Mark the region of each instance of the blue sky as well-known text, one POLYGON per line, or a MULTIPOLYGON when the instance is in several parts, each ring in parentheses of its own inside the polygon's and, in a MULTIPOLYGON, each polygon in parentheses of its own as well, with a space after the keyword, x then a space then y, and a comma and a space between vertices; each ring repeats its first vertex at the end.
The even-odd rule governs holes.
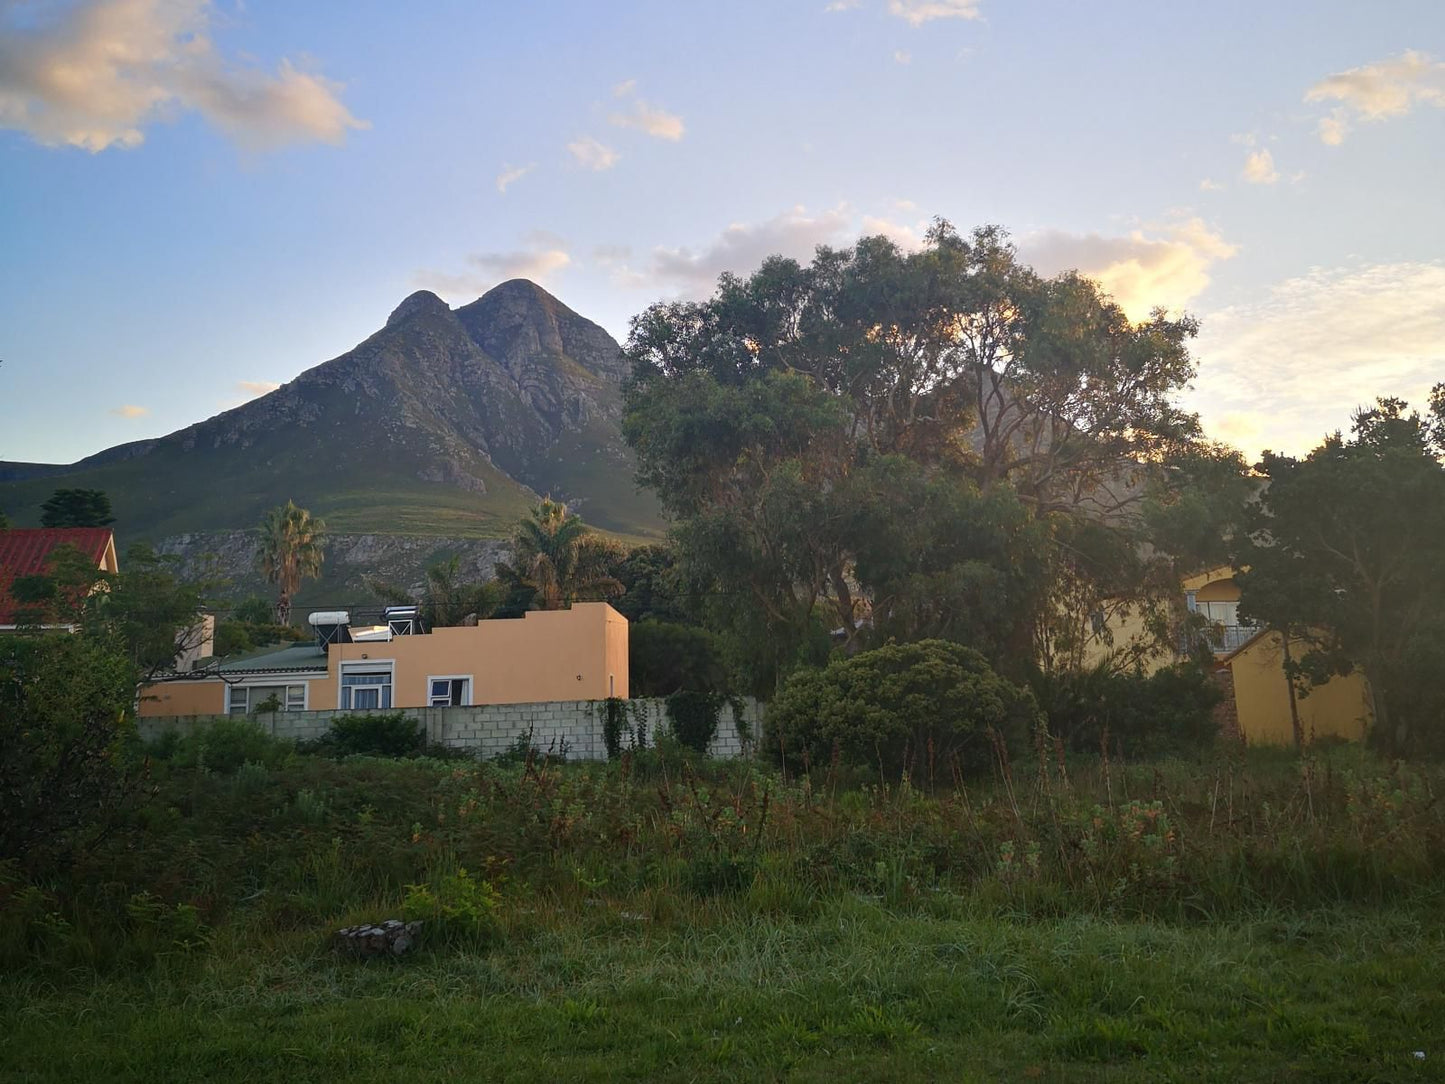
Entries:
POLYGON ((805 258, 815 246, 880 231, 912 244, 932 216, 1008 227, 1025 258, 1047 273, 1074 267, 1097 276, 1134 313, 1159 303, 1200 316, 1199 378, 1189 400, 1214 434, 1246 449, 1305 450, 1376 393, 1422 399, 1445 370, 1445 5, 1438 0, 1174 3, 1073 0, 735 0, 729 3, 283 3, 278 0, 0 0, 0 458, 66 462, 119 442, 163 434, 236 404, 361 341, 409 291, 424 285, 461 304, 508 276, 528 275, 622 338, 630 316, 656 298, 705 295, 720 270, 747 271, 773 250, 805 258))

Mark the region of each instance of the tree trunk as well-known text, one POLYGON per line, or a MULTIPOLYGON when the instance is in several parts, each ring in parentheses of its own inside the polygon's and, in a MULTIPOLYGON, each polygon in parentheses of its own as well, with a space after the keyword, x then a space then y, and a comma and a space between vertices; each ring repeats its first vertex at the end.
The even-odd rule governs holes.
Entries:
POLYGON ((1299 715, 1294 677, 1291 671, 1292 660, 1289 630, 1281 630, 1283 646, 1283 660, 1288 692, 1292 731, 1296 750, 1302 750, 1304 746, 1304 735, 1299 715))
POLYGON ((278 624, 283 625, 289 624, 289 620, 291 608, 291 600, 289 592, 283 591, 280 595, 275 608, 275 613, 278 624))

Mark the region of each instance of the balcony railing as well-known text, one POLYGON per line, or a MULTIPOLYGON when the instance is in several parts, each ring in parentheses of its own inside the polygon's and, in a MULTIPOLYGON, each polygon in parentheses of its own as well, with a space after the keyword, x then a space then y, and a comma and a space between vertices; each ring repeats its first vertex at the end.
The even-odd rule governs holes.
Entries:
POLYGON ((1205 635, 1212 646, 1216 654, 1228 654, 1238 649, 1260 632, 1261 628, 1256 625, 1213 625, 1205 630, 1205 635))

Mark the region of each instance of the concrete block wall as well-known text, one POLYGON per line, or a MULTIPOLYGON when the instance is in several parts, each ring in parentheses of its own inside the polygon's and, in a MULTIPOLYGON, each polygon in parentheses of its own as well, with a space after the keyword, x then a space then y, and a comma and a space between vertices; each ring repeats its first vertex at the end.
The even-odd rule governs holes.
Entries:
MULTIPOLYGON (((472 752, 486 759, 513 749, 520 737, 544 753, 576 760, 603 760, 607 755, 603 731, 606 701, 580 701, 487 705, 468 707, 404 709, 404 714, 416 720, 423 729, 428 743, 472 752)), ((709 755, 724 758, 751 755, 762 732, 763 708, 756 700, 740 700, 741 721, 732 703, 725 703, 719 712, 718 730, 709 746, 709 755)), ((267 713, 249 717, 252 722, 274 736, 295 741, 317 741, 329 731, 334 718, 348 713, 335 710, 267 713)), ((625 701, 627 721, 621 743, 623 748, 654 745, 658 734, 669 729, 665 699, 637 699, 625 701)), ((187 734, 226 716, 145 717, 136 722, 143 740, 152 741, 169 731, 187 734)))

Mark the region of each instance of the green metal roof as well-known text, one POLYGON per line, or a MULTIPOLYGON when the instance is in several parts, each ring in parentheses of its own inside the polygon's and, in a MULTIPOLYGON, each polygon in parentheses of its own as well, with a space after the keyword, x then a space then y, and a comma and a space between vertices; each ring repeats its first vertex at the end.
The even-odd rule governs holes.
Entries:
POLYGON ((314 642, 308 641, 280 649, 268 648, 256 653, 229 658, 218 665, 208 665, 200 667, 190 676, 200 676, 204 672, 230 674, 234 673, 298 671, 323 672, 327 670, 327 656, 319 650, 314 642))

